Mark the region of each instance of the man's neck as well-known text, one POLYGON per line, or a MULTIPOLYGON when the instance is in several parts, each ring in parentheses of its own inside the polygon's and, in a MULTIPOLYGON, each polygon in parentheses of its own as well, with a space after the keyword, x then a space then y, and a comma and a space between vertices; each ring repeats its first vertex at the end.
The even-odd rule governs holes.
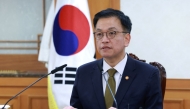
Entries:
POLYGON ((103 58, 106 62, 108 64, 112 67, 115 67, 123 58, 124 60, 124 58, 126 54, 125 53, 121 55, 121 56, 109 58, 103 58))

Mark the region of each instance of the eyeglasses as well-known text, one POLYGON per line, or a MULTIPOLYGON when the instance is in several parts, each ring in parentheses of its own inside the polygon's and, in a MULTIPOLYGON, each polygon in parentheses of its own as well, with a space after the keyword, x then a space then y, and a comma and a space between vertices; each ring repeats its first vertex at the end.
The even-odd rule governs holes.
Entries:
POLYGON ((127 33, 129 32, 125 32, 113 31, 109 31, 105 32, 95 32, 93 33, 96 39, 99 40, 103 38, 104 34, 105 33, 106 33, 106 37, 109 39, 113 39, 117 34, 118 33, 127 33))

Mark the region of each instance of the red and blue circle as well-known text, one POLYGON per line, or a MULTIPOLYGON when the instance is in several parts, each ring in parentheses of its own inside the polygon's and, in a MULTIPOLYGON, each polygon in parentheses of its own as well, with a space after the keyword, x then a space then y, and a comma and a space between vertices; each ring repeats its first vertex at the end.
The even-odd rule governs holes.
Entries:
POLYGON ((56 53, 63 56, 68 56, 79 53, 87 44, 89 40, 90 34, 90 28, 89 23, 85 15, 77 8, 71 5, 65 5, 61 7, 56 16, 54 21, 53 28, 53 42, 55 49, 56 53))

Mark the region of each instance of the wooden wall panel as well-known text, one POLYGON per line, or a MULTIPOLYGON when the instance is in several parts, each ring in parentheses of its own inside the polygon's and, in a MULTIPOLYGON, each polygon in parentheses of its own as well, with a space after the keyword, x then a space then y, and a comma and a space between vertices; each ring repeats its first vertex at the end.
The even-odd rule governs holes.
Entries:
POLYGON ((29 96, 29 98, 28 103, 29 101, 28 105, 29 104, 27 109, 48 109, 49 108, 47 104, 45 104, 49 101, 48 100, 47 96, 43 96, 40 95, 36 96, 29 96))
POLYGON ((164 109, 184 109, 184 100, 182 99, 165 99, 164 102, 164 109))
MULTIPOLYGON (((181 79, 167 79, 166 91, 164 101, 164 109, 190 109, 190 89, 190 79, 185 79, 187 80, 181 79)), ((47 84, 47 78, 44 78, 44 79, 40 81, 29 89, 24 92, 20 95, 11 101, 10 101, 9 105, 13 106, 14 108, 15 109, 48 109, 47 84)), ((36 80, 36 78, 0 78, 0 104, 4 104, 8 99, 17 93, 36 80)))
MULTIPOLYGON (((47 78, 44 78, 33 86, 28 89, 22 93, 17 97, 12 100, 8 103, 11 107, 14 107, 11 109, 48 109, 48 104, 47 87, 47 78)), ((6 103, 7 99, 8 100, 15 95, 32 83, 38 79, 39 78, 27 78, 29 77, 23 78, 25 77, 21 78, 16 77, 10 78, 6 78, 0 77, 0 103, 1 105, 6 103)))
POLYGON ((166 89, 164 101, 164 109, 190 109, 190 79, 167 79, 166 84, 166 89))
MULTIPOLYGON (((19 95, 18 97, 17 97, 10 101, 8 105, 9 105, 13 108, 11 109, 20 109, 20 104, 21 100, 19 95)), ((2 105, 6 103, 8 99, 9 100, 11 97, 15 96, 13 94, 9 95, 10 94, 6 95, 0 93, 0 105, 2 105)), ((0 87, 0 89, 1 89, 1 88, 0 87)))
POLYGON ((0 70, 16 70, 20 72, 47 72, 47 68, 46 68, 44 63, 38 61, 38 54, 0 54, 0 70))

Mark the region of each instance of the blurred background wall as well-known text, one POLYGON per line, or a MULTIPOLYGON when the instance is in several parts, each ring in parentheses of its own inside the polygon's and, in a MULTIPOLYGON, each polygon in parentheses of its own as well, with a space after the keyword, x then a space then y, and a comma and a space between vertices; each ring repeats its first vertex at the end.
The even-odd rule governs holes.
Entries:
MULTIPOLYGON (((47 15, 51 2, 51 0, 0 0, 0 40, 3 41, 11 40, 15 41, 22 40, 20 41, 33 40, 37 40, 37 35, 43 33, 43 30, 45 19, 47 15)), ((0 54, 36 54, 37 52, 37 50, 25 50, 27 49, 20 50, 0 49, 0 54)), ((37 44, 31 43, 15 43, 1 42, 0 45, 0 47, 37 47, 37 44)))
POLYGON ((189 65, 190 59, 190 20, 189 22, 190 16, 190 1, 186 0, 182 1, 178 0, 147 0, 143 1, 139 0, 121 0, 120 7, 122 11, 131 18, 132 22, 131 42, 129 46, 126 50, 127 52, 131 52, 136 54, 140 58, 147 60, 147 62, 151 62, 156 61, 161 63, 166 69, 167 74, 167 78, 190 78, 190 63, 189 65))

